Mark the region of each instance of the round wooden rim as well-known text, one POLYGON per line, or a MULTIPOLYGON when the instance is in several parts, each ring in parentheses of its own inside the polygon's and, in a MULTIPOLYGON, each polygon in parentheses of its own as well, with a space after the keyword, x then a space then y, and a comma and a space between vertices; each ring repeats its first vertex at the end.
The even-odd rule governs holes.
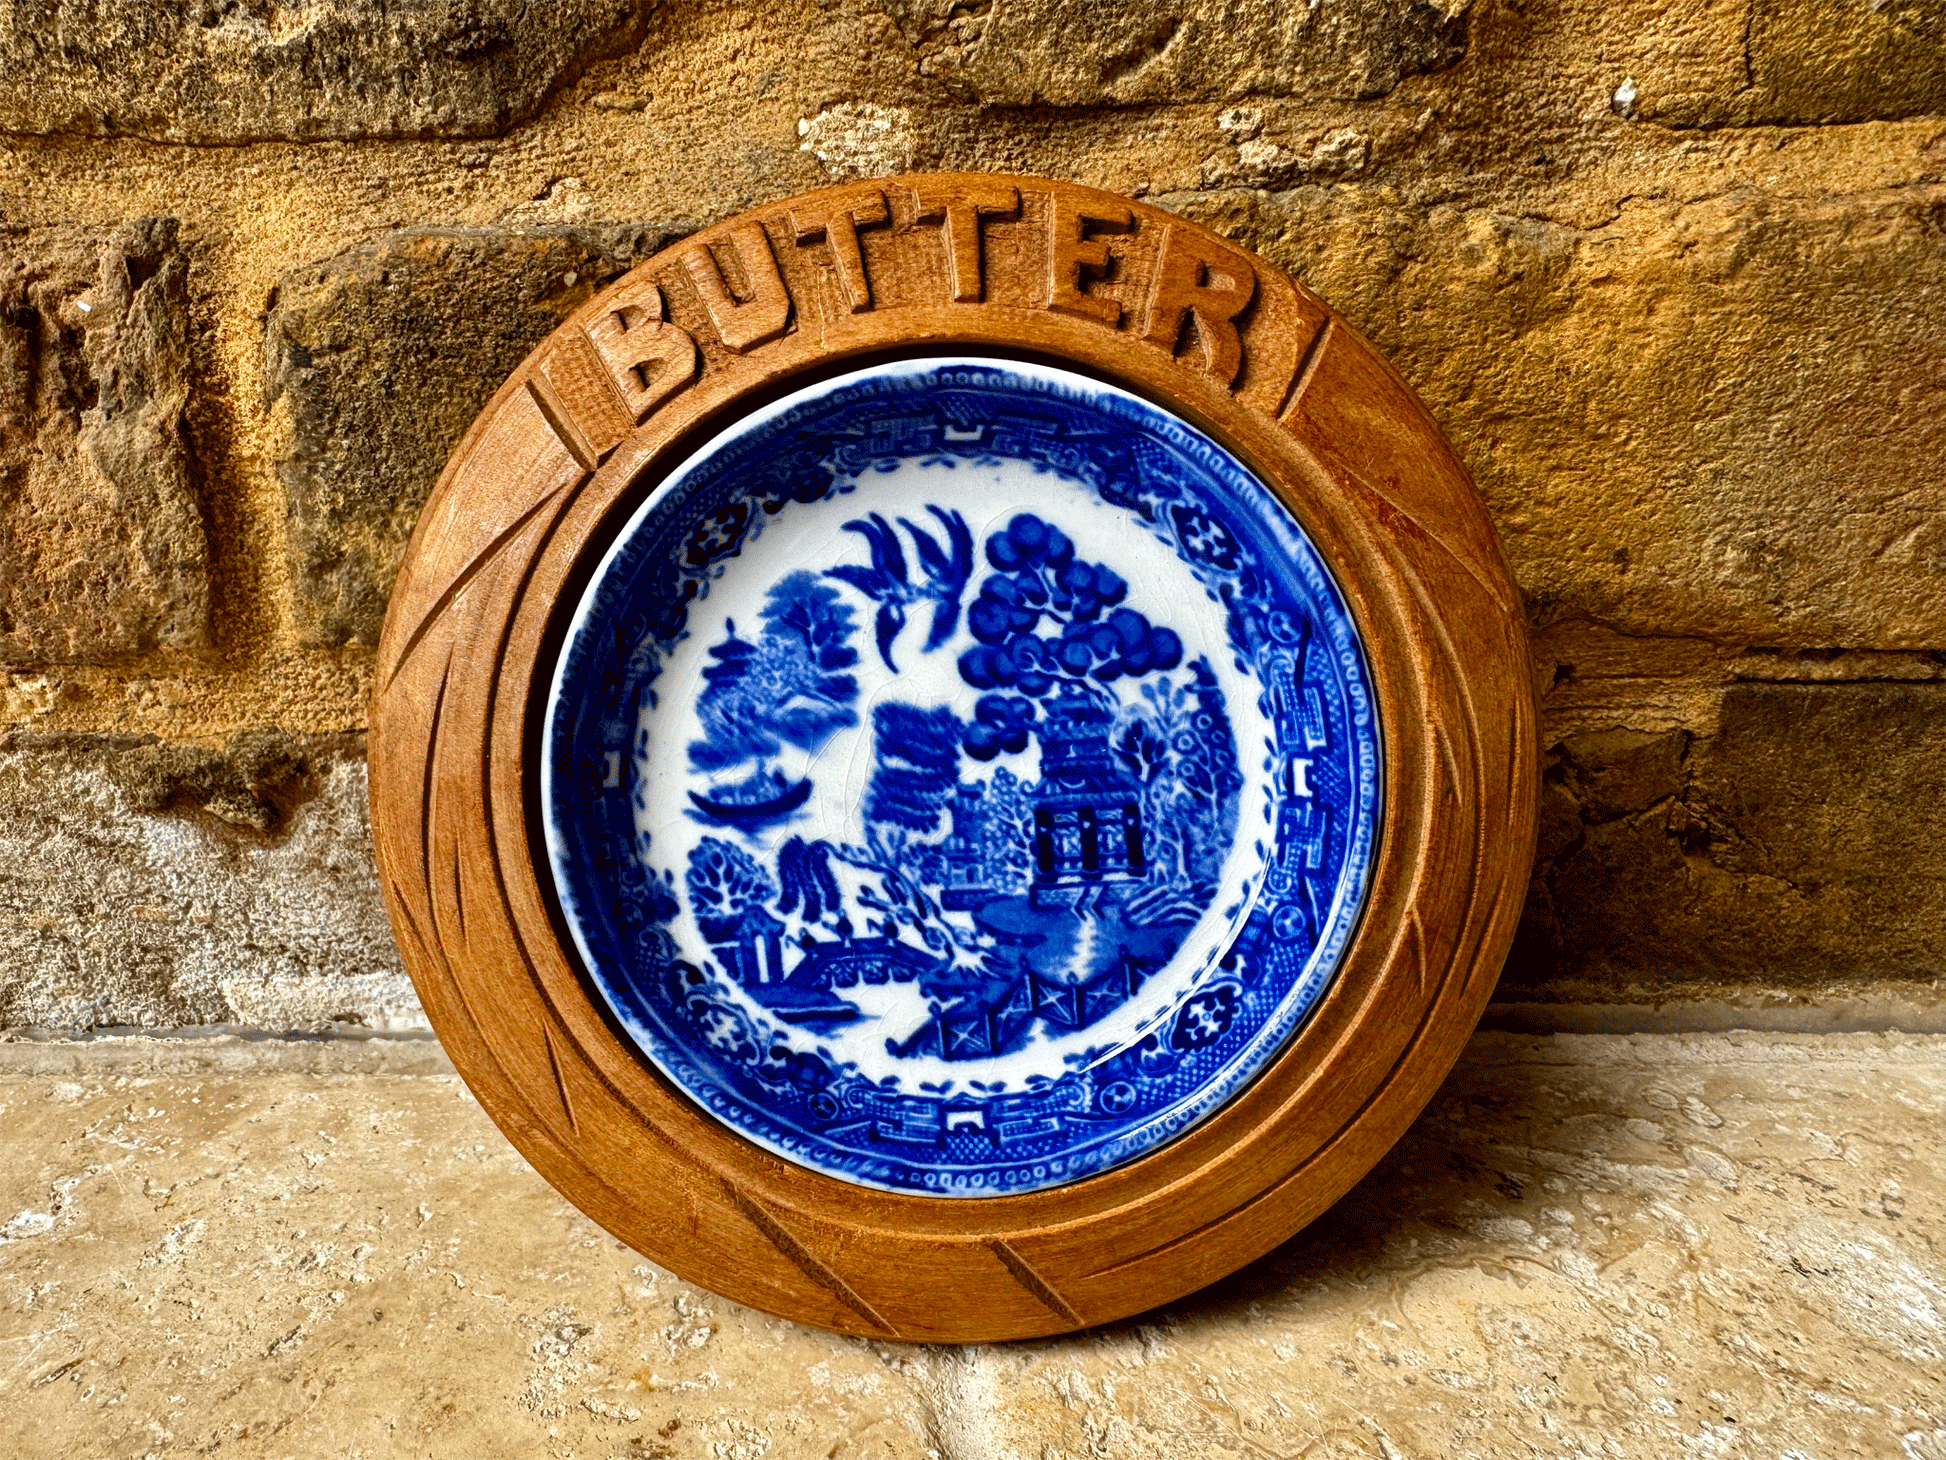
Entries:
MULTIPOLYGON (((993 196, 996 182, 1018 188, 1016 249, 1030 271, 1034 209, 1129 216, 1128 236, 1199 250, 1257 274, 1256 302, 1238 326, 1249 360, 1234 390, 1212 373, 1217 352, 1155 344, 1080 314, 1008 302, 999 242, 986 300, 840 309, 801 243, 804 219, 854 205, 859 187, 826 190, 726 221, 641 265, 570 318, 500 389, 455 451, 413 535, 378 655, 371 730, 372 812, 381 879, 404 959, 435 1029, 473 1093, 527 1159, 586 1214, 655 1262, 726 1297, 793 1319, 865 1336, 933 1342, 1001 1339, 1064 1332, 1153 1307, 1223 1276, 1280 1243, 1346 1191, 1395 1142, 1450 1068, 1488 998, 1524 895, 1536 821, 1535 726, 1519 602, 1477 493, 1417 399, 1358 335, 1275 268, 1162 211, 1068 183, 935 174, 870 184, 883 197, 993 196), (975 1200, 910 1196, 864 1188, 785 1162, 720 1124, 667 1083, 612 1024, 555 921, 538 834, 536 724, 565 607, 629 506, 700 438, 750 403, 877 356, 914 351, 1025 354, 1105 379, 1156 400, 1213 435, 1254 470, 1297 516, 1336 575, 1363 635, 1378 700, 1385 793, 1379 848, 1366 910, 1332 987, 1286 1048, 1242 1093, 1179 1139, 1122 1168, 1052 1191, 975 1200), (642 425, 602 438, 576 419, 578 344, 627 297, 651 301, 641 328, 699 335, 704 363, 694 382, 656 402, 642 425), (795 325, 743 347, 691 287, 699 248, 743 264, 768 241, 795 325), (1285 370, 1259 375, 1257 354, 1289 361, 1285 370)), ((762 280, 748 273, 724 293, 763 296, 762 280)))

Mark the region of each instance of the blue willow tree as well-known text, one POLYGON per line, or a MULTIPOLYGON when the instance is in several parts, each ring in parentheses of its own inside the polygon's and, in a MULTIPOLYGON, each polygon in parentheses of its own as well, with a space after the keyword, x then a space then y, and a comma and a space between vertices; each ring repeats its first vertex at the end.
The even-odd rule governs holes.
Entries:
POLYGON ((741 848, 713 837, 704 837, 691 854, 685 880, 693 914, 710 940, 733 936, 738 923, 749 909, 765 905, 776 892, 766 871, 741 848))
POLYGON ((875 767, 865 803, 866 847, 838 849, 838 855, 855 866, 879 874, 879 888, 861 887, 859 900, 878 914, 887 936, 906 926, 937 953, 954 946, 968 951, 980 946, 977 936, 951 922, 927 888, 942 882, 937 845, 924 839, 939 828, 942 814, 957 792, 961 726, 951 707, 923 710, 894 702, 874 706, 875 767))

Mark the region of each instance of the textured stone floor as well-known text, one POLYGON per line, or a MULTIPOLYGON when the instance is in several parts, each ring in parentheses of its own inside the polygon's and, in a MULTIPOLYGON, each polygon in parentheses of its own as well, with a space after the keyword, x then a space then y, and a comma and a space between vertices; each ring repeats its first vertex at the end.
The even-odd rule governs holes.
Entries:
POLYGON ((0 1044, 0 1453, 22 1456, 492 1457, 1053 1460, 1084 1456, 1399 1457, 1946 1457, 1941 1150, 1946 1038, 1884 1034, 1479 1035, 1447 1087, 1401 1146, 1332 1213, 1268 1258, 1214 1289, 1139 1319, 1065 1340, 951 1351, 844 1340, 735 1308, 644 1263, 557 1199, 496 1134, 429 1042, 116 1041, 0 1044))

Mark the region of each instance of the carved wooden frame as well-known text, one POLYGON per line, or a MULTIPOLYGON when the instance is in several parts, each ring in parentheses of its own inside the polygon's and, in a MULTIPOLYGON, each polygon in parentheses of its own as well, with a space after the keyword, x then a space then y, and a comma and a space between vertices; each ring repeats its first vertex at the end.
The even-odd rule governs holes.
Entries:
POLYGON ((1408 386, 1324 304, 1269 264, 1165 211, 1071 183, 981 175, 921 175, 826 189, 725 221, 654 257, 576 312, 501 387, 455 451, 414 533, 378 653, 371 732, 372 812, 383 885, 403 955, 436 1031, 480 1103, 533 1165, 593 1219, 657 1263, 741 1303, 831 1329, 893 1340, 960 1341, 1052 1334, 1131 1314, 1198 1288, 1266 1252, 1329 1206, 1395 1142, 1449 1069, 1487 1000, 1522 902, 1535 835, 1536 737, 1520 605, 1477 491, 1408 386), (1280 1056, 1229 1104, 1176 1141, 1108 1174, 1033 1194, 966 1201, 865 1189, 788 1162, 744 1139, 690 1102, 633 1050, 584 979, 551 904, 536 809, 537 726, 563 610, 630 506, 699 439, 754 402, 891 351, 1023 354, 1104 378, 1164 403, 1236 452, 1293 510, 1338 576, 1369 650, 1382 728, 1386 802, 1369 903, 1334 985, 1280 1056))

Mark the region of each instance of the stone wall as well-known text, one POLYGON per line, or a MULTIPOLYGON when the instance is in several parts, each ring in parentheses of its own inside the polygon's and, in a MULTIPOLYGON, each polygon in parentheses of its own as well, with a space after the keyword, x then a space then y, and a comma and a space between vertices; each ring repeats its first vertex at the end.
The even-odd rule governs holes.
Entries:
POLYGON ((1427 400, 1481 484, 1529 603, 1548 758, 1540 865, 1504 994, 1524 1001, 1827 997, 1873 983, 1925 988, 1946 965, 1946 11, 1934 0, 1225 0, 819 0, 761 6, 649 0, 192 4, 167 15, 131 0, 13 0, 0 39, 0 1025, 412 1023, 417 1009, 393 957, 368 862, 361 754, 372 646, 406 534, 451 445, 507 370, 590 291, 692 227, 834 178, 933 167, 1041 172, 1139 195, 1208 223, 1298 273, 1372 337, 1427 400))

